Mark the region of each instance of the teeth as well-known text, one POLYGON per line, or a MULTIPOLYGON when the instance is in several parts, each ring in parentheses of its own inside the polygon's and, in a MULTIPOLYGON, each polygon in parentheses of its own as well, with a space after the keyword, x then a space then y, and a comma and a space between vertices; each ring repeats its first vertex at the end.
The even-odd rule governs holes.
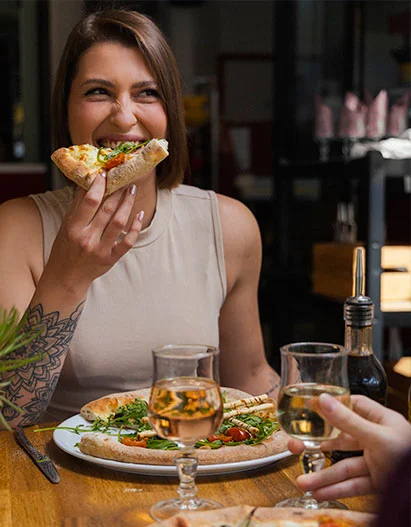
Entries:
POLYGON ((114 149, 121 143, 124 142, 128 142, 136 144, 138 144, 141 142, 139 141, 102 141, 98 144, 102 147, 104 147, 114 149))

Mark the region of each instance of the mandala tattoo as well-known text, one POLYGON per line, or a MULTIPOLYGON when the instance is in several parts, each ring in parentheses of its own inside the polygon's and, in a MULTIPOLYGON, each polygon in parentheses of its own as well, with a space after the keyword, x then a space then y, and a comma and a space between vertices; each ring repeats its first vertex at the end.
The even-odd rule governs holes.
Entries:
MULTIPOLYGON (((16 370, 6 375, 10 383, 5 390, 5 396, 12 402, 20 407, 24 412, 21 422, 23 426, 38 422, 49 403, 58 381, 61 369, 83 308, 83 301, 68 318, 60 319, 58 311, 45 314, 41 304, 27 310, 26 329, 39 331, 39 336, 25 347, 16 350, 10 358, 17 359, 38 356, 39 359, 16 370)), ((11 407, 5 405, 3 413, 4 417, 9 421, 17 417, 19 413, 11 407)))

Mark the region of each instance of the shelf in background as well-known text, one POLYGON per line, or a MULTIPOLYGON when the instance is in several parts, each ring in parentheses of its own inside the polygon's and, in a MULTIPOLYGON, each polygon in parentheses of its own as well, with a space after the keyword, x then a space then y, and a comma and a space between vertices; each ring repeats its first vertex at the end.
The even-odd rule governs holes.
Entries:
POLYGON ((388 301, 386 302, 381 302, 381 311, 382 311, 387 314, 389 313, 396 312, 408 312, 408 316, 410 317, 410 326, 411 324, 411 301, 388 301))
MULTIPOLYGON (((409 186, 405 185, 411 175, 411 158, 401 159, 385 159, 378 151, 371 151, 365 157, 350 160, 333 159, 326 163, 312 161, 304 162, 289 162, 282 160, 276 168, 275 195, 275 231, 274 258, 277 274, 287 277, 290 269, 295 269, 302 275, 301 279, 309 279, 313 287, 313 247, 332 238, 336 202, 341 201, 351 201, 357 204, 358 237, 367 251, 366 268, 366 295, 372 298, 375 304, 373 334, 374 351, 379 359, 390 358, 385 340, 384 327, 411 328, 411 290, 409 260, 400 266, 385 262, 386 226, 386 216, 396 211, 387 208, 388 201, 386 193, 387 179, 392 178, 404 178, 404 186, 400 195, 407 195, 409 186), (295 194, 293 184, 299 180, 315 180, 320 184, 317 200, 310 200, 295 194), (398 272, 399 267, 406 268, 408 272, 398 272), (392 284, 386 282, 393 279, 392 284)), ((338 280, 342 280, 342 271, 337 265, 339 258, 332 258, 328 265, 327 289, 315 287, 310 292, 323 294, 323 301, 337 293, 340 301, 350 295, 352 279, 351 272, 352 248, 349 249, 350 261, 346 270, 348 288, 337 292, 338 280)), ((286 341, 296 340, 294 329, 286 325, 285 318, 294 314, 294 307, 290 306, 289 295, 285 289, 281 310, 277 310, 280 318, 279 340, 286 341)), ((328 324, 333 314, 324 309, 321 313, 323 328, 328 324)), ((397 245, 409 245, 410 239, 404 237, 397 240, 397 245)), ((316 314, 308 310, 304 320, 311 321, 316 314)), ((275 283, 274 296, 278 291, 279 277, 275 283)), ((317 284, 324 285, 325 278, 321 276, 317 284)), ((328 300, 330 306, 339 301, 334 298, 332 303, 328 300)))

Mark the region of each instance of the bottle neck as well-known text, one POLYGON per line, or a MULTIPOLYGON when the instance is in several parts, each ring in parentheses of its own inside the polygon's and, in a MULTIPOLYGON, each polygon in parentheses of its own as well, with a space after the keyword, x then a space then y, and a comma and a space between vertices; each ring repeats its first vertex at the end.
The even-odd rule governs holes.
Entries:
POLYGON ((346 325, 345 328, 345 347, 350 355, 365 356, 369 355, 373 355, 372 342, 372 325, 359 328, 346 325))

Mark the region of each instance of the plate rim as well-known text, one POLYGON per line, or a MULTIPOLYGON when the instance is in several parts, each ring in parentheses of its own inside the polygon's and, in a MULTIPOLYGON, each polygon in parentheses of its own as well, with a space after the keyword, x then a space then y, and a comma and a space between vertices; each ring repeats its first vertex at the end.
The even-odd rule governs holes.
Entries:
MULTIPOLYGON (((76 434, 73 432, 59 428, 65 426, 75 427, 80 424, 91 425, 80 414, 76 414, 61 422, 53 432, 53 440, 57 447, 68 454, 80 459, 101 467, 116 471, 137 474, 160 476, 178 476, 177 470, 174 465, 153 465, 124 462, 100 458, 88 455, 75 448, 73 443, 78 441, 81 434, 76 434), (70 438, 71 434, 73 437, 73 441, 65 441, 64 438, 70 438)), ((271 464, 293 454, 288 450, 285 451, 265 457, 242 461, 219 464, 198 465, 197 476, 203 476, 216 475, 247 471, 271 464)))

